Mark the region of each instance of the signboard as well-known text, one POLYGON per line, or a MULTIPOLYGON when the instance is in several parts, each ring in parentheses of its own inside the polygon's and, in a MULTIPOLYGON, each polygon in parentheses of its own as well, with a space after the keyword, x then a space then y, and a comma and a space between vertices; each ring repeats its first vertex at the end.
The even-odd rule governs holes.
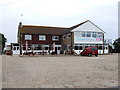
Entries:
POLYGON ((82 33, 84 34, 83 36, 81 32, 76 32, 75 35, 74 41, 77 42, 99 42, 103 41, 102 33, 96 32, 98 33, 94 33, 93 35, 92 31, 89 36, 87 33, 82 33))
POLYGON ((87 42, 92 41, 102 41, 102 38, 98 38, 86 37, 76 37, 75 40, 76 42, 83 41, 89 41, 87 42))

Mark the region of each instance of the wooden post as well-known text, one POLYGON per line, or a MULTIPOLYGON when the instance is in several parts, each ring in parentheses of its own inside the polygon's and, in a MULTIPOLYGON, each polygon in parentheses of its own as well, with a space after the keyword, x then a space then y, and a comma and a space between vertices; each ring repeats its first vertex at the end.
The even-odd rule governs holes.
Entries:
POLYGON ((103 34, 103 55, 104 53, 104 32, 103 34))
POLYGON ((20 55, 22 55, 22 34, 20 34, 20 55))
POLYGON ((26 41, 26 54, 28 51, 28 41, 26 41))

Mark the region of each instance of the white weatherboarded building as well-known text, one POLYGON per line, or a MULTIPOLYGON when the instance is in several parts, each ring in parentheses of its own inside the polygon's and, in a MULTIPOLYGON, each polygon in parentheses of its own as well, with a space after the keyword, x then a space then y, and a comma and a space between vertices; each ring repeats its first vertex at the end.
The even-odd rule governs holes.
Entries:
POLYGON ((94 46, 98 47, 98 52, 99 54, 103 54, 103 51, 106 55, 108 52, 108 44, 106 44, 102 41, 104 41, 104 36, 105 32, 89 20, 88 20, 84 22, 79 25, 77 25, 74 29, 73 28, 71 32, 75 33, 74 34, 74 51, 78 54, 86 47, 90 46, 94 46), (103 49, 103 45, 104 47, 104 52, 103 49))

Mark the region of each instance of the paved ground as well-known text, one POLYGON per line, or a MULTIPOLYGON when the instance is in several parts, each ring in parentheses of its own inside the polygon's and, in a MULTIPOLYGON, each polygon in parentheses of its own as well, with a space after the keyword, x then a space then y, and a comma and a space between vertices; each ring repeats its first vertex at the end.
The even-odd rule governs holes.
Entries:
POLYGON ((114 87, 118 86, 118 54, 112 54, 108 55, 100 55, 97 57, 88 57, 82 56, 84 57, 78 56, 53 56, 29 57, 9 56, 7 56, 3 55, 2 60, 2 87, 5 88, 99 88, 110 87, 114 87))

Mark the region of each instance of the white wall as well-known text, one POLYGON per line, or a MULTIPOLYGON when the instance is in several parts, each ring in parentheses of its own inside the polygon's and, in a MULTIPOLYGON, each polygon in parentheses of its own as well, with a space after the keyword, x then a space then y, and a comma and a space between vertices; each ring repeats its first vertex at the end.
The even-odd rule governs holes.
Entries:
POLYGON ((103 31, 98 27, 95 25, 90 21, 89 21, 87 22, 72 30, 73 33, 74 31, 74 43, 91 43, 102 44, 103 42, 102 37, 103 37, 101 33, 101 39, 100 41, 98 37, 95 38, 91 37, 82 37, 82 31, 88 32, 87 31, 99 33, 98 32, 104 33, 104 31, 103 31))
POLYGON ((95 25, 90 21, 89 21, 85 23, 76 28, 72 30, 72 32, 77 31, 91 31, 100 32, 104 32, 102 30, 95 25))

